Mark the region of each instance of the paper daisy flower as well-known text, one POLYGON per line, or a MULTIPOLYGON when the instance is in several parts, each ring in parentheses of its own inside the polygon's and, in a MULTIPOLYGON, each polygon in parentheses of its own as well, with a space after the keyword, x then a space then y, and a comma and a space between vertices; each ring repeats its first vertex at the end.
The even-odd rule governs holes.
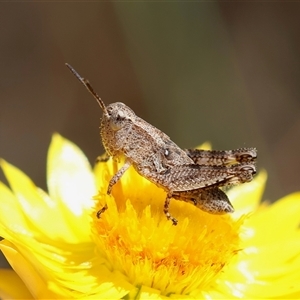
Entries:
POLYGON ((105 195, 109 180, 121 166, 111 160, 105 163, 98 163, 93 171, 85 156, 75 145, 56 134, 53 138, 49 149, 47 167, 48 194, 41 190, 23 173, 15 167, 2 160, 1 165, 11 188, 0 182, 0 236, 4 238, 0 243, 0 248, 14 270, 0 270, 0 299, 69 299, 73 298, 96 299, 161 299, 170 298, 181 299, 300 298, 300 193, 291 194, 271 205, 259 205, 266 180, 266 172, 261 172, 252 182, 231 189, 228 194, 236 210, 234 214, 221 216, 208 214, 185 202, 171 200, 170 212, 180 221, 176 227, 166 219, 163 209, 165 192, 137 174, 131 167, 114 187, 111 196, 105 195), (95 214, 106 204, 108 208, 99 220, 95 214))

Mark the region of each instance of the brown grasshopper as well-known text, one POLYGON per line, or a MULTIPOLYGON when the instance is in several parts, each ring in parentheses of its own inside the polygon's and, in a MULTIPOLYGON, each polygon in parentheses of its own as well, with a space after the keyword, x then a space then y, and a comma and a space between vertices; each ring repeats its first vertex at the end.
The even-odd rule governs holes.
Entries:
MULTIPOLYGON (((235 211, 227 196, 220 187, 251 181, 256 172, 255 163, 257 153, 255 148, 243 148, 235 150, 221 151, 191 150, 183 150, 172 141, 166 134, 137 116, 129 107, 120 102, 113 103, 106 106, 87 80, 80 76, 70 65, 66 64, 70 70, 96 99, 103 111, 100 128, 100 132, 105 150, 109 157, 116 159, 120 157, 125 157, 125 163, 110 180, 107 191, 107 195, 111 193, 113 187, 131 165, 139 174, 166 191, 167 195, 164 206, 164 212, 167 218, 176 225, 177 221, 169 212, 170 201, 172 198, 192 203, 204 211, 214 214, 222 214, 235 211)), ((97 213, 98 218, 108 208, 106 206, 97 213)))

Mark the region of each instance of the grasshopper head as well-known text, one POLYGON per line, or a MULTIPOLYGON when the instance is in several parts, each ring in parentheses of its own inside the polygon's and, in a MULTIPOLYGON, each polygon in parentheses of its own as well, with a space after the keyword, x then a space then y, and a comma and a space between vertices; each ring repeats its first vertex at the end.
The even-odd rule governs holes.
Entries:
POLYGON ((106 151, 110 156, 116 157, 123 154, 123 149, 124 145, 128 143, 128 134, 136 116, 134 112, 128 107, 124 104, 120 102, 109 104, 106 108, 106 113, 104 112, 102 116, 100 128, 100 132, 103 144, 106 151))
POLYGON ((111 104, 106 107, 107 113, 108 114, 103 114, 102 121, 102 126, 103 126, 105 122, 106 127, 108 127, 114 131, 117 131, 128 125, 131 121, 132 123, 136 117, 135 113, 127 106, 124 104, 120 102, 116 102, 111 104))

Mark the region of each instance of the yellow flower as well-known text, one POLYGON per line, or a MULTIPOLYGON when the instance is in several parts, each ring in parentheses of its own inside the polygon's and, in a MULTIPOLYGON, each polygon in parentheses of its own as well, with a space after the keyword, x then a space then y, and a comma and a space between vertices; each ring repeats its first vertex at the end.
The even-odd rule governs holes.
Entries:
POLYGON ((271 205, 259 205, 266 179, 266 172, 261 172, 252 182, 231 189, 228 194, 237 212, 230 215, 218 216, 208 214, 187 203, 175 200, 171 201, 170 212, 180 221, 176 227, 163 214, 165 192, 140 176, 131 167, 113 188, 112 196, 106 196, 107 183, 121 164, 110 160, 106 163, 98 163, 93 171, 85 156, 75 145, 55 134, 49 149, 47 170, 48 194, 35 186, 27 176, 15 167, 2 160, 1 166, 12 189, 0 182, 0 235, 4 238, 0 243, 0 248, 14 270, 0 270, 0 299, 7 299, 59 299, 67 298, 104 299, 163 299, 168 297, 177 299, 252 298, 300 298, 300 193, 291 194, 271 205), (98 220, 96 213, 105 203, 109 207, 98 220))

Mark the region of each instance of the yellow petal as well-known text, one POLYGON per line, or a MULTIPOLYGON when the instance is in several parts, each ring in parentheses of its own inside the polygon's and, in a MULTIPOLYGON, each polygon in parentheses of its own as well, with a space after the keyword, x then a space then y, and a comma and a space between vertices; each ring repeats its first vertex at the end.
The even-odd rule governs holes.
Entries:
POLYGON ((209 142, 204 142, 204 143, 196 147, 196 149, 205 150, 211 150, 212 146, 211 148, 211 143, 209 142))
POLYGON ((18 226, 24 226, 25 229, 32 226, 31 232, 33 228, 39 232, 49 232, 49 224, 53 219, 52 211, 51 211, 53 203, 44 201, 44 199, 41 195, 40 191, 26 175, 17 168, 3 160, 1 160, 1 166, 15 196, 13 196, 2 184, 1 191, 1 202, 5 205, 7 212, 11 213, 11 209, 16 209, 14 215, 19 214, 25 217, 19 216, 12 222, 11 216, 10 219, 2 213, 4 218, 0 220, 6 220, 6 226, 11 227, 13 222, 15 228, 18 226), (18 218, 21 223, 16 225, 18 218))
MULTIPOLYGON (((15 197, 1 184, 1 196, 0 201, 6 206, 6 212, 2 211, 1 212, 3 219, 1 217, 1 223, 5 224, 5 227, 10 228, 16 233, 20 233, 25 234, 29 232, 46 240, 50 237, 58 238, 76 242, 80 236, 73 228, 79 225, 75 221, 67 223, 65 220, 70 213, 67 208, 59 203, 54 201, 43 191, 35 186, 29 177, 17 168, 3 160, 1 160, 1 166, 8 181, 14 193, 15 197), (10 213, 15 216, 13 223, 10 213), (14 213, 12 213, 12 209, 16 209, 14 213)), ((90 240, 88 230, 83 233, 87 240, 90 240)))
POLYGON ((90 239, 87 235, 90 229, 90 219, 89 214, 94 204, 92 198, 96 193, 96 188, 92 170, 86 157, 78 147, 69 141, 57 134, 54 134, 48 151, 47 170, 47 177, 49 193, 52 198, 59 202, 62 202, 67 208, 64 212, 66 217, 72 224, 74 231, 77 235, 81 235, 81 238, 90 239))
POLYGON ((297 192, 284 197, 268 207, 268 210, 259 214, 261 221, 265 226, 265 222, 263 219, 267 219, 274 220, 273 224, 268 224, 273 228, 273 232, 276 233, 276 238, 282 238, 286 237, 287 231, 293 232, 293 230, 299 230, 300 218, 300 192, 297 192), (263 214, 265 215, 263 218, 263 214))
POLYGON ((20 278, 13 270, 7 269, 0 269, 0 298, 4 300, 9 299, 34 299, 32 295, 29 292, 24 283, 20 278))
POLYGON ((255 212, 245 221, 243 234, 241 234, 242 240, 241 246, 242 250, 238 254, 234 261, 219 279, 217 287, 222 293, 230 295, 230 293, 239 298, 294 298, 300 298, 300 230, 299 225, 300 217, 299 193, 294 193, 269 206, 265 206, 255 212))
POLYGON ((0 214, 0 236, 6 238, 11 237, 15 234, 16 238, 20 234, 26 235, 28 236, 32 236, 32 233, 28 227, 27 222, 25 218, 21 212, 23 210, 19 204, 18 200, 8 187, 1 182, 0 183, 0 201, 1 205, 0 214))
POLYGON ((48 151, 47 168, 47 172, 48 188, 50 196, 54 199, 60 199, 65 202, 74 214, 82 214, 82 209, 92 207, 94 202, 91 200, 92 196, 96 194, 95 183, 91 167, 86 157, 80 149, 76 145, 60 136, 59 134, 54 134, 48 151))
POLYGON ((45 299, 53 299, 58 297, 55 295, 48 290, 46 284, 40 275, 39 271, 35 270, 35 267, 26 259, 22 256, 20 252, 15 248, 13 244, 3 239, 0 243, 0 248, 3 253, 12 267, 16 272, 28 288, 30 294, 32 294, 34 298, 45 299))
POLYGON ((139 297, 141 299, 167 299, 167 297, 162 296, 158 290, 142 285, 139 290, 138 295, 137 294, 136 298, 139 297))
POLYGON ((255 244, 256 246, 265 245, 271 243, 275 241, 283 241, 290 238, 293 238, 295 233, 299 232, 300 214, 300 193, 294 193, 289 195, 269 206, 264 209, 258 211, 245 222, 245 226, 249 228, 254 228, 254 230, 245 233, 252 237, 249 241, 245 240, 246 246, 249 243, 255 244))
POLYGON ((229 190, 227 194, 230 200, 234 207, 235 211, 232 215, 236 219, 245 214, 254 212, 257 208, 261 200, 267 178, 267 174, 266 171, 261 171, 254 179, 254 180, 249 183, 241 184, 243 185, 236 186, 229 190))

